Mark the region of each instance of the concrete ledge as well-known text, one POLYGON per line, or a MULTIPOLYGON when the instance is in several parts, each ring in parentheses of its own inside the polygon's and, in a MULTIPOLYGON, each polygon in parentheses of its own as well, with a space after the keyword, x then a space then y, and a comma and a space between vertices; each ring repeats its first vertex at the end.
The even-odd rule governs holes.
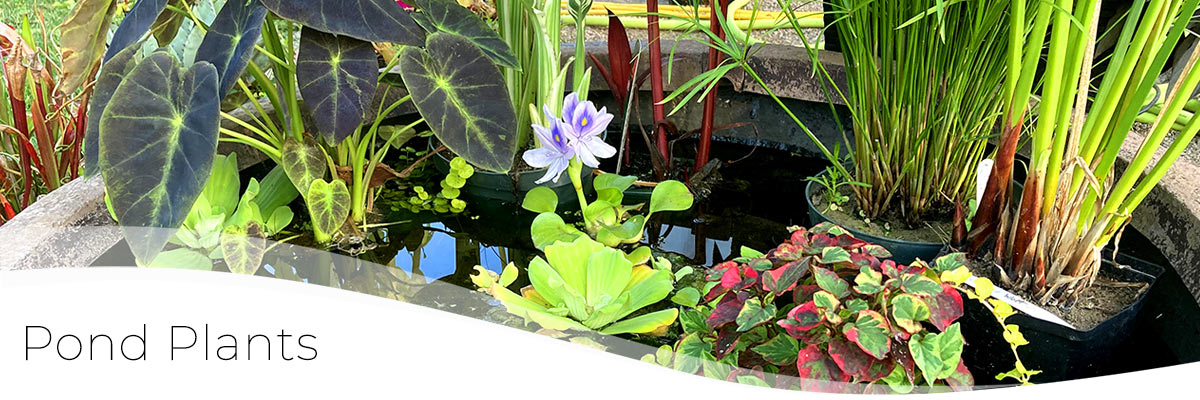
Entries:
POLYGON ((40 198, 36 202, 0 228, 0 270, 14 270, 55 267, 85 267, 119 241, 121 236, 119 230, 108 215, 104 202, 103 178, 98 176, 88 180, 77 179, 40 198))

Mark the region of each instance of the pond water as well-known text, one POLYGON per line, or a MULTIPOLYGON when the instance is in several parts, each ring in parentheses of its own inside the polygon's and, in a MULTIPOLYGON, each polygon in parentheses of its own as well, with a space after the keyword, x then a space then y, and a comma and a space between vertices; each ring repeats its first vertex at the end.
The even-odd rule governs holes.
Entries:
MULTIPOLYGON (((474 200, 467 195, 468 211, 458 214, 414 213, 382 202, 375 208, 383 210, 381 220, 392 224, 371 230, 364 241, 351 248, 313 246, 302 238, 272 247, 256 275, 307 282, 415 303, 515 327, 524 325, 504 312, 502 305, 475 291, 470 277, 476 264, 498 273, 510 261, 522 267, 538 254, 529 239, 529 225, 535 215, 511 204, 474 200)), ((667 214, 648 225, 645 242, 676 265, 708 266, 733 257, 742 246, 768 251, 786 237, 788 225, 809 225, 803 194, 805 179, 825 167, 824 160, 802 157, 784 150, 758 148, 754 157, 720 168, 721 180, 711 184, 690 212, 667 214)), ((1116 373, 1200 361, 1200 348, 1193 339, 1200 336, 1200 309, 1170 267, 1151 291, 1131 337, 1099 369, 1105 373, 1116 373)), ((1126 232, 1121 250, 1146 261, 1167 265, 1163 255, 1137 232, 1126 232)), ((121 242, 92 265, 97 266, 132 265, 132 256, 121 242)), ((713 152, 714 159, 737 160, 751 148, 737 143, 716 143, 713 152)), ((629 346, 596 336, 610 348, 626 346, 622 354, 637 358, 651 347, 629 346)), ((671 339, 633 338, 648 346, 670 343, 671 339)), ((516 286, 528 284, 523 273, 516 286)), ((429 187, 438 187, 431 173, 429 187)), ((987 377, 976 377, 981 384, 989 382, 987 377)), ((263 172, 251 168, 246 175, 263 172)), ((656 308, 671 307, 666 301, 656 308)))

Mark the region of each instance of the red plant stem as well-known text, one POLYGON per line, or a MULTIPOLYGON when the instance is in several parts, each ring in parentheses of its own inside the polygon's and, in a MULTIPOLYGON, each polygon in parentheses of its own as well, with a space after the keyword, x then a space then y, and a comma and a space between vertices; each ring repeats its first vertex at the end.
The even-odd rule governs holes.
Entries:
POLYGON ((22 135, 17 139, 20 148, 19 155, 23 180, 24 190, 22 196, 22 209, 29 205, 32 188, 32 170, 31 161, 32 147, 28 140, 28 123, 26 113, 26 104, 23 98, 24 90, 15 91, 11 82, 9 82, 9 99, 13 113, 15 129, 22 135), (16 97, 19 92, 22 97, 16 97))
POLYGON ((37 140, 37 154, 40 158, 42 168, 39 168, 44 184, 50 191, 55 189, 59 186, 57 160, 54 140, 46 123, 47 113, 42 87, 34 83, 35 99, 33 121, 34 129, 37 140))
POLYGON ((665 128, 660 124, 665 118, 664 105, 661 104, 664 96, 663 91, 662 60, 660 37, 660 31, 658 15, 658 5, 657 0, 646 0, 647 12, 650 64, 651 97, 653 102, 652 108, 656 133, 658 151, 666 162, 668 169, 671 161, 669 157, 668 145, 665 128))
POLYGON ((91 89, 89 88, 83 95, 78 106, 74 120, 74 132, 73 137, 70 143, 69 155, 69 175, 71 179, 78 178, 81 150, 86 133, 87 111, 90 100, 91 89))
POLYGON ((15 212, 11 205, 5 197, 0 193, 0 203, 2 203, 5 220, 10 220, 15 218, 15 212))
MULTIPOLYGON (((716 99, 716 89, 706 95, 701 125, 701 134, 695 161, 694 171, 698 171, 708 163, 714 123, 716 99)), ((717 37, 723 40, 725 36, 720 24, 718 14, 727 8, 729 0, 714 0, 710 8, 710 29, 715 33, 717 37)), ((722 57, 715 47, 710 46, 708 53, 708 70, 712 70, 718 67, 722 57)), ((710 45, 715 45, 714 39, 710 38, 710 45)))

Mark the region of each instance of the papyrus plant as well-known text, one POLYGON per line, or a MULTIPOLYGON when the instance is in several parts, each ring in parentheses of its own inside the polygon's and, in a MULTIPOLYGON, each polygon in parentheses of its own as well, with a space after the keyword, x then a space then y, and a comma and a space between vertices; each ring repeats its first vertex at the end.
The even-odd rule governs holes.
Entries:
POLYGON ((1137 0, 1118 24, 1106 30, 1099 19, 1099 0, 1069 0, 1043 1, 1011 0, 1008 71, 1005 83, 1004 131, 998 153, 968 239, 969 250, 977 255, 992 254, 1002 286, 1029 291, 1038 303, 1069 305, 1094 282, 1100 270, 1100 249, 1118 237, 1133 212, 1166 173, 1200 128, 1193 118, 1160 155, 1161 148, 1174 122, 1200 81, 1200 70, 1195 69, 1195 50, 1178 66, 1179 78, 1171 83, 1164 106, 1145 138, 1134 138, 1129 133, 1142 105, 1173 54, 1200 0, 1137 0), (1018 193, 1012 181, 1015 154, 1023 133, 1029 136, 1031 161, 1022 192, 1018 193), (1100 31, 1119 36, 1110 54, 1096 54, 1100 31), (1123 173, 1114 170, 1118 153, 1127 145, 1137 150, 1123 173), (1101 75, 1093 75, 1093 64, 1103 56, 1108 62, 1101 75), (1038 72, 1045 53, 1044 75, 1038 72))

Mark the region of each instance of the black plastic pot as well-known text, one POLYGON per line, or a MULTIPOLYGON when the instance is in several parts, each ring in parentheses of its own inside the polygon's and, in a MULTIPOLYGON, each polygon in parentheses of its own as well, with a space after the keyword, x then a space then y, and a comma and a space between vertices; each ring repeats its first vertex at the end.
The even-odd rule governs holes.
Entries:
MULTIPOLYGON (((578 200, 570 179, 565 172, 559 179, 557 183, 552 181, 541 184, 534 183, 545 174, 545 169, 540 169, 525 171, 518 173, 515 179, 512 175, 481 170, 477 169, 461 190, 463 194, 478 200, 488 200, 509 203, 517 203, 524 198, 525 193, 537 186, 545 186, 551 188, 557 195, 560 209, 578 208, 578 200)), ((444 151, 431 158, 436 169, 442 173, 448 173, 450 169, 448 152, 444 151)), ((593 176, 591 167, 583 166, 582 176, 585 193, 590 196, 593 192, 592 181, 593 176)), ((437 144, 436 140, 430 140, 430 149, 436 148, 437 144)))
MULTIPOLYGON (((908 264, 917 259, 928 261, 934 260, 942 249, 945 244, 940 242, 927 242, 911 241, 877 236, 851 228, 843 226, 843 228, 851 232, 855 237, 884 247, 891 253, 895 262, 902 264, 908 264)), ((808 181, 805 192, 805 200, 808 207, 810 226, 825 222, 837 223, 822 213, 814 203, 812 199, 820 185, 813 181, 808 181)), ((827 172, 823 171, 817 177, 823 176, 827 172)))
MULTIPOLYGON (((1018 348, 1023 363, 1028 369, 1043 371, 1032 378, 1037 384, 1098 376, 1111 369, 1109 359, 1114 350, 1130 336, 1137 316, 1143 307, 1150 287, 1146 287, 1132 304, 1090 330, 1083 331, 1020 314, 1009 317, 1005 323, 1018 325, 1029 344, 1018 348)), ((990 311, 976 301, 964 299, 964 316, 959 320, 966 345, 962 357, 975 377, 977 385, 1012 384, 1012 380, 996 382, 995 376, 1013 369, 1015 360, 999 326, 990 311)), ((1147 283, 1152 286, 1164 271, 1163 267, 1131 257, 1118 255, 1117 262, 1125 267, 1117 267, 1112 262, 1111 251, 1105 249, 1101 272, 1122 281, 1147 283)), ((1091 290, 1104 290, 1101 286, 1091 290)))

